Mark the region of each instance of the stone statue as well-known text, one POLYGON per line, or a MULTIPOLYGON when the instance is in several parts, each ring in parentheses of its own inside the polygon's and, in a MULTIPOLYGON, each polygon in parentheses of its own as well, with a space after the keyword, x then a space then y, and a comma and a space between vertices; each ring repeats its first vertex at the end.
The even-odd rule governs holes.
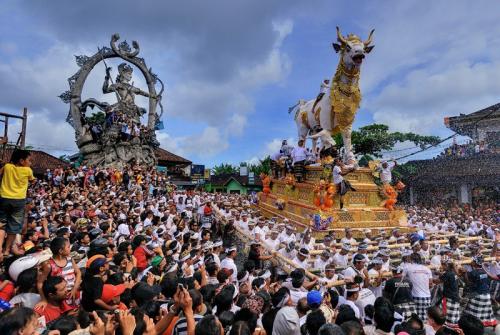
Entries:
POLYGON ((92 56, 76 56, 76 61, 80 68, 78 72, 68 79, 70 89, 59 96, 63 101, 70 104, 70 109, 67 120, 75 130, 76 142, 84 163, 89 165, 121 168, 132 163, 136 163, 148 166, 156 166, 156 158, 154 154, 154 149, 159 146, 155 132, 159 124, 163 111, 161 100, 164 89, 163 82, 147 67, 143 58, 137 57, 140 50, 137 42, 132 42, 133 51, 126 41, 116 44, 120 38, 118 34, 114 34, 111 39, 110 47, 99 48, 97 53, 92 56), (81 95, 86 79, 95 66, 102 61, 106 72, 102 89, 104 93, 115 93, 117 102, 111 105, 93 98, 81 102, 81 95), (133 68, 130 63, 139 69, 144 77, 148 87, 147 92, 133 85, 132 78, 133 68), (125 61, 118 66, 118 74, 114 83, 111 77, 111 68, 106 65, 106 58, 120 58, 125 61), (135 100, 136 94, 149 98, 149 104, 148 109, 136 105, 135 100), (141 117, 147 115, 147 124, 141 124, 141 117), (156 92, 156 83, 161 85, 160 93, 156 92), (91 115, 86 114, 89 108, 96 111, 91 115), (159 105, 160 113, 155 112, 159 105))
POLYGON ((115 111, 127 117, 132 120, 137 124, 140 124, 140 119, 146 112, 145 108, 138 107, 135 103, 135 95, 141 95, 147 97, 151 96, 147 93, 129 83, 131 82, 132 76, 133 68, 126 63, 121 63, 118 67, 118 71, 119 73, 116 78, 116 83, 109 85, 111 68, 107 66, 105 79, 103 85, 103 94, 115 92, 119 100, 112 108, 110 112, 115 111))

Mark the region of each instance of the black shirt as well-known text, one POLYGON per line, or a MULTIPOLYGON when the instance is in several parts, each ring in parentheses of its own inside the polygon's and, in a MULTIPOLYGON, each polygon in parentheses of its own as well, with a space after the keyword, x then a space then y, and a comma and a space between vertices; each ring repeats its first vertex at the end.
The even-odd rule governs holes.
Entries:
POLYGON ((89 312, 96 310, 102 310, 101 306, 96 305, 94 301, 101 298, 104 284, 101 277, 94 276, 90 278, 86 278, 82 282, 82 298, 81 303, 84 309, 89 312))
POLYGON ((254 261, 257 270, 258 269, 262 269, 262 262, 260 259, 260 255, 259 251, 253 248, 251 248, 249 252, 248 259, 254 261))
POLYGON ((411 292, 412 290, 412 283, 404 278, 391 278, 386 282, 384 290, 384 296, 388 299, 395 305, 412 302, 413 300, 411 292))
POLYGON ((458 283, 456 274, 452 271, 446 271, 446 272, 442 274, 440 278, 443 283, 443 296, 448 299, 450 299, 456 302, 459 302, 459 294, 458 283))

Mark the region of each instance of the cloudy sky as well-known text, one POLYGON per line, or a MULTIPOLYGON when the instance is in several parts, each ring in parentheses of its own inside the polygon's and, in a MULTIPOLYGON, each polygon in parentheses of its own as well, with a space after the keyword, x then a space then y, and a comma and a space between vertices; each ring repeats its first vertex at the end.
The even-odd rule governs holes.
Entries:
MULTIPOLYGON (((345 34, 352 32, 365 38, 370 29, 375 28, 374 49, 364 63, 361 76, 362 106, 356 117, 355 127, 377 122, 389 125, 392 130, 407 131, 444 136, 451 134, 443 125, 443 117, 469 113, 500 101, 500 24, 497 1, 376 1, 290 0, 136 1, 67 1, 61 0, 43 1, 3 0, 0 4, 0 105, 3 112, 18 113, 25 106, 29 108, 27 144, 54 153, 75 153, 73 129, 64 121, 69 107, 56 97, 68 88, 67 78, 78 70, 73 55, 94 54, 98 48, 109 44, 110 36, 117 31, 127 41, 137 40, 141 47, 141 55, 166 84, 164 124, 166 128, 157 134, 162 146, 195 162, 211 166, 220 162, 236 163, 258 159, 276 150, 282 139, 296 139, 295 123, 286 110, 300 98, 311 99, 317 95, 321 80, 332 76, 339 59, 330 45, 335 39, 335 26, 339 25, 345 34)), ((113 96, 103 96, 100 90, 104 74, 104 65, 98 63, 88 80, 83 96, 112 101, 113 96)), ((135 72, 134 84, 145 89, 144 80, 135 72)), ((9 137, 15 140, 17 128, 13 125, 9 137)), ((115 76, 117 62, 108 62, 113 66, 115 76)), ((146 100, 137 99, 138 103, 146 106, 146 100)))

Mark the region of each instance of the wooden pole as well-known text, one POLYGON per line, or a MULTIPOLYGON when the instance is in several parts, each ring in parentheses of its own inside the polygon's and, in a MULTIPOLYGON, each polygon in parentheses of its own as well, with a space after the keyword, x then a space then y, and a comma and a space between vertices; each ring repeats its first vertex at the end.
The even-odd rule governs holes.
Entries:
POLYGON ((21 137, 20 144, 20 148, 23 149, 25 148, 26 130, 27 124, 27 107, 24 107, 23 110, 22 122, 21 137))

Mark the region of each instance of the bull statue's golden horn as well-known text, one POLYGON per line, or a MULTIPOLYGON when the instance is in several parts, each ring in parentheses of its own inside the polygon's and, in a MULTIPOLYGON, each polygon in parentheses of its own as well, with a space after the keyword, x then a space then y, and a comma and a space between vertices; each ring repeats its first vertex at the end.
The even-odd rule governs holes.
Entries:
POLYGON ((337 31, 337 37, 338 41, 344 44, 347 44, 347 42, 342 35, 340 31, 340 29, 337 25, 336 29, 337 31))
POLYGON ((374 29, 372 29, 368 37, 368 39, 363 42, 365 46, 367 46, 371 44, 372 40, 372 36, 374 32, 374 29))

